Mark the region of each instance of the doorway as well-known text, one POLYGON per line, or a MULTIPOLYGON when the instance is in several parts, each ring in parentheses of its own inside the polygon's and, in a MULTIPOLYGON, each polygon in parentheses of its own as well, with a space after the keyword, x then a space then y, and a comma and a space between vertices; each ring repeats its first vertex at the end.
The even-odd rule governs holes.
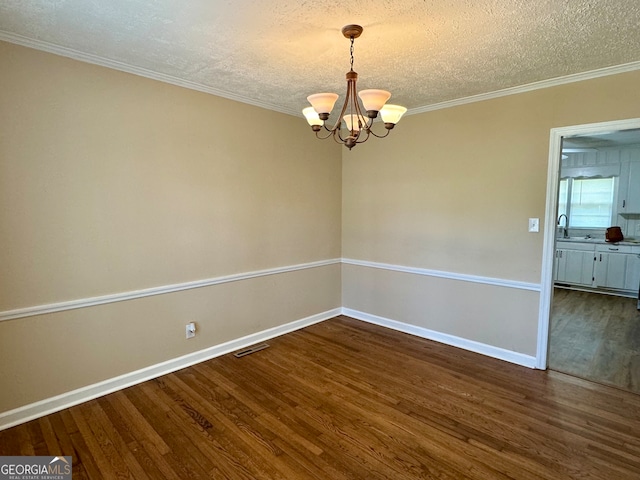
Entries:
POLYGON ((550 322, 549 353, 549 369, 640 394, 640 313, 637 309, 636 300, 632 298, 563 288, 554 288, 550 322))
MULTIPOLYGON (((633 131, 640 129, 640 119, 618 121, 551 129, 549 157, 541 290, 541 303, 538 336, 537 368, 549 368, 598 382, 616 386, 640 393, 640 313, 637 309, 637 298, 631 298, 627 289, 627 298, 609 294, 618 292, 607 291, 605 296, 590 275, 578 276, 562 289, 555 285, 558 278, 557 242, 559 237, 586 237, 591 236, 585 228, 572 229, 566 215, 559 231, 557 223, 558 210, 567 207, 559 201, 563 141, 575 150, 593 151, 599 146, 613 146, 616 141, 640 142, 640 130, 635 141, 631 139, 633 131)), ((592 173, 573 176, 584 178, 599 176, 592 173)), ((581 255, 593 261, 594 254, 590 253, 581 255)), ((637 226, 632 223, 633 235, 637 226)), ((587 245, 586 250, 593 248, 587 245)))

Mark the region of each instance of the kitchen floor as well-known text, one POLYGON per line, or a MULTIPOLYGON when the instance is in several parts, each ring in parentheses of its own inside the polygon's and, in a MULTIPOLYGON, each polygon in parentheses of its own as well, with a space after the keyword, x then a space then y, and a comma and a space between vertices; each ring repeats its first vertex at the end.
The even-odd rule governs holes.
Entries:
POLYGON ((637 308, 637 299, 609 295, 556 288, 554 292, 550 325, 549 369, 558 371, 600 383, 617 387, 640 394, 640 312, 637 308))

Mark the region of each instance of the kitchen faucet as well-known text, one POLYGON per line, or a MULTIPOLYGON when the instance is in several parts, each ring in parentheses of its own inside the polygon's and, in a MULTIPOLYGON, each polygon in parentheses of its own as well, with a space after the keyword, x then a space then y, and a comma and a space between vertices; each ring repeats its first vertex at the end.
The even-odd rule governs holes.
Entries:
POLYGON ((563 230, 563 238, 569 238, 568 231, 568 219, 566 215, 567 214, 561 214, 558 218, 557 225, 560 226, 561 220, 563 216, 565 218, 565 222, 563 230))

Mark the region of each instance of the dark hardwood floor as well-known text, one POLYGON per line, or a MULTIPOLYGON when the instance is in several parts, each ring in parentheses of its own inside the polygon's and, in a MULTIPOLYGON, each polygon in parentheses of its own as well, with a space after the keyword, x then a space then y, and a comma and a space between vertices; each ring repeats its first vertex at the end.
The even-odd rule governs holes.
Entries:
POLYGON ((239 359, 229 354, 1 432, 0 449, 3 455, 73 455, 74 478, 193 479, 374 479, 640 479, 640 396, 557 373, 532 370, 347 318, 339 317, 269 341, 272 347, 239 359))
POLYGON ((590 380, 620 388, 640 394, 640 313, 637 308, 637 299, 556 288, 554 294, 550 324, 549 368, 590 380))

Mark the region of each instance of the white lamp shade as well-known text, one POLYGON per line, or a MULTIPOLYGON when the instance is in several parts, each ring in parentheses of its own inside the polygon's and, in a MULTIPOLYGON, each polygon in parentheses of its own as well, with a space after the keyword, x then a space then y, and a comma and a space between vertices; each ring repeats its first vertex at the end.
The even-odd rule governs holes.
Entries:
POLYGON ((406 108, 398 105, 387 104, 380 110, 380 114, 383 121, 385 123, 397 124, 400 120, 403 115, 407 110, 406 108))
POLYGON ((335 103, 338 98, 338 95, 333 93, 319 93, 308 96, 307 99, 311 104, 315 110, 318 114, 325 113, 329 114, 332 110, 335 103))
POLYGON ((306 119, 309 124, 309 125, 313 126, 314 125, 318 125, 322 126, 325 122, 319 118, 318 114, 315 110, 314 107, 308 107, 304 109, 303 108, 302 112, 306 119))
POLYGON ((367 90, 361 90, 358 94, 363 103, 365 110, 370 111, 380 111, 391 96, 391 93, 387 91, 374 89, 369 89, 367 90))
MULTIPOLYGON (((359 131, 360 127, 358 121, 358 115, 354 114, 351 114, 343 116, 343 119, 349 131, 359 131)), ((361 119, 361 123, 365 124, 365 121, 361 119)))

